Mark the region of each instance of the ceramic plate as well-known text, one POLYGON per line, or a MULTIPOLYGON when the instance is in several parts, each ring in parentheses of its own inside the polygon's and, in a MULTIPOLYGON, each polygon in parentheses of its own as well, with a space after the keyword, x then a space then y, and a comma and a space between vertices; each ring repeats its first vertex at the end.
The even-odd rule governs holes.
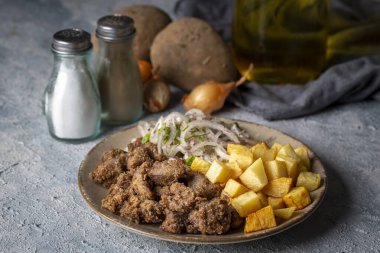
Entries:
MULTIPOLYGON (((225 244, 242 242, 259 239, 283 232, 287 229, 303 221, 312 214, 322 201, 327 189, 327 179, 325 170, 320 160, 311 149, 312 171, 319 173, 322 179, 322 184, 320 188, 311 193, 312 203, 304 209, 295 212, 294 216, 289 220, 284 222, 273 228, 251 233, 244 233, 242 228, 230 231, 226 234, 222 235, 205 235, 183 234, 173 234, 165 232, 159 229, 159 225, 149 224, 136 224, 128 222, 121 217, 101 208, 101 200, 107 195, 107 190, 102 186, 91 181, 88 176, 95 166, 99 164, 101 160, 102 153, 107 150, 114 148, 119 148, 124 149, 131 140, 140 136, 135 125, 115 133, 107 137, 90 150, 81 164, 78 173, 78 182, 80 191, 83 197, 88 204, 97 214, 129 231, 157 239, 186 243, 203 244, 225 244)), ((305 144, 279 131, 260 125, 253 123, 241 121, 235 121, 243 128, 256 140, 261 141, 265 141, 269 144, 276 142, 283 144, 290 143, 294 148, 305 144)), ((224 121, 231 122, 229 119, 224 121)))

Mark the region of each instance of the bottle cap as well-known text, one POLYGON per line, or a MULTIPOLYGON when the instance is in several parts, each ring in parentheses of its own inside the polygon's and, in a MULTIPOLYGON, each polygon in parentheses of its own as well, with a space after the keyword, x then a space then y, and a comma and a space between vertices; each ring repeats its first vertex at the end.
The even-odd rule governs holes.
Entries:
POLYGON ((125 39, 130 37, 134 35, 136 31, 133 19, 127 16, 118 14, 113 14, 115 15, 110 15, 100 18, 97 23, 96 36, 100 38, 108 41, 112 41, 125 39))
POLYGON ((87 50, 92 47, 91 38, 90 34, 83 30, 75 28, 70 28, 72 29, 67 29, 56 32, 53 36, 53 40, 52 49, 55 52, 63 54, 68 54, 79 53, 87 50))

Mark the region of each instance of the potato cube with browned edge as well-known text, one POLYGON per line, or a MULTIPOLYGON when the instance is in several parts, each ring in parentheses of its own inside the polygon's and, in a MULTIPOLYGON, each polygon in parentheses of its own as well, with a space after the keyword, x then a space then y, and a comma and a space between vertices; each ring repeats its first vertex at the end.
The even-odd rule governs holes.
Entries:
POLYGON ((227 144, 227 152, 230 156, 229 162, 233 162, 236 161, 243 170, 250 166, 253 162, 253 156, 251 150, 247 147, 243 145, 235 144, 227 144))
POLYGON ((293 182, 295 182, 298 176, 299 172, 298 165, 298 161, 289 156, 278 154, 276 158, 277 161, 284 161, 287 169, 288 176, 292 178, 293 180, 293 182))
POLYGON ((258 196, 260 200, 262 208, 263 207, 264 207, 268 205, 268 197, 264 194, 261 192, 259 192, 255 194, 259 195, 258 196))
POLYGON ((272 161, 270 161, 264 162, 264 166, 267 177, 269 181, 283 177, 288 177, 287 169, 286 166, 285 162, 276 160, 272 161))
POLYGON ((271 147, 271 150, 275 150, 274 151, 277 157, 278 152, 282 147, 282 145, 278 143, 274 143, 271 147))
POLYGON ((231 175, 230 174, 230 178, 235 179, 239 177, 243 172, 244 171, 239 165, 236 161, 232 161, 225 164, 233 171, 231 175))
POLYGON ((254 160, 257 160, 258 158, 262 158, 263 161, 267 161, 274 160, 276 155, 274 150, 270 150, 266 143, 264 142, 260 143, 259 143, 253 146, 251 149, 253 156, 254 160))
POLYGON ((290 208, 286 208, 276 209, 274 211, 274 215, 277 217, 287 220, 291 218, 293 214, 296 209, 295 207, 288 207, 290 208))
POLYGON ((290 157, 297 161, 297 163, 299 163, 301 159, 298 156, 291 145, 289 144, 287 144, 283 146, 282 147, 278 152, 277 155, 281 155, 290 157))
POLYGON ((267 206, 251 214, 246 218, 246 222, 244 230, 245 234, 246 233, 257 231, 274 227, 277 225, 276 222, 273 209, 271 206, 267 206))
POLYGON ((199 157, 195 157, 190 167, 192 171, 201 172, 199 173, 206 174, 211 165, 210 163, 206 161, 199 157))
POLYGON ((262 192, 267 195, 273 197, 282 197, 290 191, 292 184, 292 180, 291 178, 283 177, 281 178, 275 179, 271 181, 269 181, 267 185, 262 189, 262 192))
POLYGON ((285 206, 284 202, 282 198, 269 197, 267 198, 268 200, 268 204, 274 209, 280 209, 285 207, 285 206))
POLYGON ((310 167, 310 160, 309 155, 308 148, 304 146, 300 147, 299 147, 294 150, 296 154, 297 154, 301 161, 300 164, 304 165, 309 171, 310 167))
POLYGON ((219 161, 215 160, 211 165, 207 172, 205 176, 213 183, 226 183, 230 178, 231 173, 232 175, 232 170, 227 166, 223 163, 219 161))
POLYGON ((249 214, 261 208, 261 205, 260 200, 256 193, 252 191, 248 191, 248 192, 242 194, 237 197, 236 197, 231 200, 231 204, 239 214, 241 217, 245 217, 249 214))
POLYGON ((301 172, 298 177, 297 180, 296 186, 302 186, 306 187, 309 192, 318 189, 321 183, 321 178, 320 174, 311 172, 301 172))
POLYGON ((307 188, 302 186, 300 187, 296 187, 292 189, 289 193, 284 196, 283 197, 284 203, 285 203, 287 207, 294 207, 298 210, 303 208, 307 206, 311 203, 311 199, 308 190, 306 189, 307 188))
POLYGON ((249 189, 235 180, 233 179, 229 179, 227 182, 223 191, 225 194, 232 198, 236 197, 244 193, 249 191, 249 189))
POLYGON ((258 158, 252 165, 247 168, 239 178, 242 183, 249 188, 256 192, 260 191, 268 182, 263 163, 261 158, 258 158))

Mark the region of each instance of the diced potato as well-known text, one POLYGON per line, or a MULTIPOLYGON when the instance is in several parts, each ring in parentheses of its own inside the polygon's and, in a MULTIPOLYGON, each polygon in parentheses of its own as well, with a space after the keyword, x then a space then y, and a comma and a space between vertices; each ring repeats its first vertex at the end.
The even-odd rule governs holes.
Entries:
POLYGON ((246 222, 244 230, 245 234, 246 233, 257 231, 274 227, 277 225, 275 219, 274 212, 271 206, 267 206, 251 214, 246 218, 246 222))
POLYGON ((309 170, 305 167, 307 166, 305 166, 302 164, 298 166, 299 173, 303 172, 307 172, 309 170))
POLYGON ((282 145, 278 143, 274 143, 271 148, 271 149, 275 151, 277 157, 278 152, 282 147, 282 145))
POLYGON ((214 160, 209 169, 205 175, 212 183, 226 183, 230 177, 231 174, 233 173, 231 169, 220 161, 214 160))
POLYGON ((229 162, 233 162, 236 161, 243 170, 250 166, 253 162, 253 156, 251 150, 247 147, 242 145, 234 144, 227 144, 227 152, 230 156, 230 158, 229 162))
POLYGON ((272 161, 270 161, 264 162, 264 166, 267 177, 269 181, 272 180, 283 177, 288 177, 288 175, 287 170, 285 162, 276 160, 272 161))
POLYGON ((260 200, 256 193, 252 191, 248 191, 248 192, 242 194, 235 198, 231 199, 231 204, 239 214, 241 217, 245 217, 249 214, 261 208, 261 205, 260 200))
POLYGON ((233 179, 229 179, 227 182, 225 187, 223 191, 224 191, 225 195, 226 193, 229 197, 233 198, 238 196, 244 193, 249 191, 249 189, 235 180, 233 179))
POLYGON ((277 161, 284 161, 287 169, 288 176, 292 178, 293 180, 293 182, 295 182, 297 178, 299 173, 298 166, 298 161, 289 156, 278 154, 276 158, 277 161))
POLYGON ((290 144, 285 144, 287 145, 282 146, 282 148, 278 151, 277 156, 279 155, 291 157, 293 159, 297 161, 298 164, 300 161, 300 159, 296 153, 293 148, 290 144))
POLYGON ((277 217, 279 217, 283 219, 287 220, 291 218, 293 214, 296 209, 295 207, 288 207, 290 208, 286 208, 278 209, 274 210, 274 215, 277 217))
POLYGON ((210 163, 206 161, 199 157, 195 157, 190 167, 192 171, 201 172, 199 173, 206 174, 211 165, 210 163))
POLYGON ((306 189, 307 188, 302 186, 300 187, 296 187, 292 189, 289 193, 282 197, 287 207, 295 207, 297 210, 305 207, 311 203, 311 199, 308 190, 306 189))
POLYGON ((281 178, 275 179, 271 181, 269 181, 267 185, 262 189, 262 192, 267 195, 273 197, 282 197, 290 191, 292 184, 292 180, 291 178, 283 177, 281 178))
POLYGON ((269 150, 269 148, 265 142, 260 142, 262 143, 259 143, 255 145, 251 148, 251 151, 255 160, 262 157, 262 156, 265 152, 265 151, 269 150))
POLYGON ((296 154, 297 154, 301 161, 301 164, 305 166, 309 171, 310 167, 310 160, 308 152, 308 148, 304 146, 300 147, 299 147, 294 150, 296 154))
POLYGON ((225 164, 233 171, 230 177, 230 178, 235 179, 239 177, 243 172, 244 171, 239 165, 236 161, 232 161, 225 164))
POLYGON ((266 195, 261 192, 258 192, 257 194, 260 200, 262 208, 263 207, 264 207, 268 205, 268 200, 266 195))
POLYGON ((257 144, 251 148, 254 160, 257 160, 258 158, 262 158, 263 161, 271 161, 275 159, 277 151, 270 149, 269 148, 265 142, 263 142, 258 144, 257 144))
POLYGON ((268 204, 274 209, 280 209, 285 207, 285 206, 284 202, 282 198, 268 197, 268 204))
POLYGON ((263 163, 261 158, 258 158, 252 165, 247 168, 239 178, 244 185, 256 192, 260 191, 268 182, 263 163))
POLYGON ((296 185, 297 187, 302 186, 306 187, 309 192, 318 189, 321 183, 321 177, 318 173, 308 172, 301 172, 298 177, 297 179, 297 183, 296 185))

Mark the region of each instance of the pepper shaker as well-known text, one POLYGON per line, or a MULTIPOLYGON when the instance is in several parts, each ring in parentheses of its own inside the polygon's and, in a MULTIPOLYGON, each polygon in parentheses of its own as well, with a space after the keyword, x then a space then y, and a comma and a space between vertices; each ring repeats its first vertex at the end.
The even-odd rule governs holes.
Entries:
POLYGON ((54 56, 54 67, 49 82, 45 91, 45 112, 50 133, 54 138, 71 141, 86 140, 93 138, 99 133, 100 127, 100 111, 101 113, 99 94, 93 77, 89 70, 87 62, 88 54, 92 46, 89 33, 83 30, 77 29, 65 29, 54 34, 53 39, 52 49, 54 56))
POLYGON ((138 65, 132 50, 133 39, 136 32, 134 25, 133 19, 127 16, 117 15, 109 15, 99 19, 97 23, 96 35, 99 42, 99 48, 96 63, 96 72, 100 95, 102 108, 102 119, 105 124, 116 125, 131 123, 137 120, 142 115, 143 109, 143 86, 138 67, 138 65))

